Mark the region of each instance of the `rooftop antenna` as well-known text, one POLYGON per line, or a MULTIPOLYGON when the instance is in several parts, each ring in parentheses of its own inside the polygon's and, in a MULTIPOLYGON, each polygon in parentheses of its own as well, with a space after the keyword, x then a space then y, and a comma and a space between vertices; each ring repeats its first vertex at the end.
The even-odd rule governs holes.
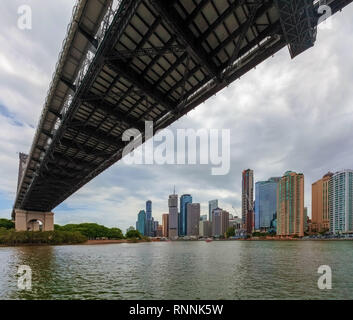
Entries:
POLYGON ((174 187, 174 193, 173 193, 175 196, 175 184, 174 187))

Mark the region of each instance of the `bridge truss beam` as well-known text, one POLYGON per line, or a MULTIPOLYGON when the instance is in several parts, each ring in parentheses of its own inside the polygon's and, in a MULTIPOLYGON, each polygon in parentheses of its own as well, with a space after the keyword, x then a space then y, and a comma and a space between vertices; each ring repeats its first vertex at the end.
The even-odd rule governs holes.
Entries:
POLYGON ((177 14, 173 8, 171 2, 162 0, 149 0, 155 9, 162 18, 170 27, 174 33, 178 35, 178 40, 182 42, 188 52, 191 56, 208 70, 209 74, 215 77, 219 77, 219 71, 217 67, 204 50, 201 46, 198 46, 197 41, 188 30, 184 24, 180 22, 177 14))
POLYGON ((317 31, 316 29, 314 7, 312 0, 298 0, 294 1, 290 0, 276 0, 276 4, 280 15, 280 20, 282 27, 283 33, 288 44, 291 57, 294 58, 309 48, 314 46, 317 31))

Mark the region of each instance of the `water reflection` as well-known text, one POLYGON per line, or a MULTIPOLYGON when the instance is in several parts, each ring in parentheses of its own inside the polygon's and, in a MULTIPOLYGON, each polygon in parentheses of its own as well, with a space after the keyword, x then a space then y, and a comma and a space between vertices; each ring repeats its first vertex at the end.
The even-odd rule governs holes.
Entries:
POLYGON ((126 244, 95 246, 72 246, 0 248, 0 299, 319 299, 353 299, 353 254, 351 242, 323 241, 293 242, 251 241, 227 242, 215 241, 210 243, 200 242, 177 242, 126 244), (18 290, 16 273, 18 265, 30 265, 33 273, 33 291, 27 292, 18 290), (317 270, 320 265, 330 265, 333 273, 333 289, 328 291, 318 290, 317 283, 319 276, 317 270))
POLYGON ((53 267, 54 248, 49 246, 37 247, 28 246, 28 247, 3 248, 0 250, 1 262, 0 264, 3 270, 0 282, 1 286, 5 290, 1 290, 0 297, 8 299, 30 299, 43 296, 43 292, 45 292, 48 285, 52 286, 54 266, 53 267), (31 291, 22 291, 17 288, 17 273, 19 265, 26 265, 30 267, 32 271, 32 283, 34 284, 31 291), (7 295, 4 297, 4 293, 7 295))

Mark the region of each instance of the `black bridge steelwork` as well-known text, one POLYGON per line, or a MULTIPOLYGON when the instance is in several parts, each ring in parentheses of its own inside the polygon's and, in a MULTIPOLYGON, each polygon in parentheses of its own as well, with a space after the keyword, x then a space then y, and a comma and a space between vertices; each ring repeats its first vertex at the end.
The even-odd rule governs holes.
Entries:
POLYGON ((319 1, 309 0, 155 0, 120 0, 116 10, 112 9, 112 0, 80 0, 77 5, 72 24, 60 58, 29 156, 22 158, 18 190, 14 208, 35 211, 49 212, 81 187, 120 159, 125 145, 122 140, 123 131, 134 127, 144 132, 144 120, 154 121, 154 131, 166 127, 280 50, 288 44, 292 58, 314 45, 319 16, 317 12, 319 4, 328 4, 334 14, 353 1, 335 0, 319 1))

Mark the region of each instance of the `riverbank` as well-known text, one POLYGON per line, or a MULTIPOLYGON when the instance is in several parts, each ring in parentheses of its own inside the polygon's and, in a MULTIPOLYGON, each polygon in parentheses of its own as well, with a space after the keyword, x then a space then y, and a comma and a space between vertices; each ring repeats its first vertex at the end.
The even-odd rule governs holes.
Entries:
MULTIPOLYGON (((169 240, 152 239, 148 240, 144 239, 123 239, 117 240, 110 239, 106 240, 88 240, 84 242, 80 243, 66 243, 58 244, 36 243, 22 243, 10 245, 4 244, 0 244, 0 248, 3 247, 19 247, 42 246, 64 246, 81 245, 85 246, 90 245, 100 245, 117 244, 128 243, 130 244, 135 243, 158 242, 199 242, 201 241, 206 242, 206 240, 181 240, 181 239, 173 241, 169 240)), ((344 239, 346 238, 338 239, 309 239, 293 238, 283 239, 273 238, 261 239, 251 238, 249 239, 222 239, 207 241, 210 242, 230 242, 235 241, 233 242, 242 241, 256 241, 260 242, 265 241, 283 242, 294 241, 352 241, 353 239, 344 239)))
POLYGON ((60 246, 81 245, 99 245, 114 244, 129 243, 133 243, 154 242, 159 242, 160 240, 133 239, 121 239, 117 240, 111 239, 107 239, 109 240, 88 240, 84 242, 80 243, 64 243, 60 244, 36 243, 21 243, 9 245, 7 244, 0 244, 0 247, 14 247, 33 246, 60 246))
MULTIPOLYGON (((151 239, 149 240, 142 239, 140 240, 123 239, 119 240, 89 240, 79 245, 100 245, 109 244, 132 243, 155 242, 199 242, 201 241, 206 242, 206 240, 184 240, 180 239, 172 241, 170 240, 151 239)), ((272 238, 267 238, 263 239, 259 238, 252 238, 248 239, 224 239, 212 240, 208 242, 241 241, 336 241, 353 240, 353 239, 312 239, 290 238, 286 239, 272 238)))

